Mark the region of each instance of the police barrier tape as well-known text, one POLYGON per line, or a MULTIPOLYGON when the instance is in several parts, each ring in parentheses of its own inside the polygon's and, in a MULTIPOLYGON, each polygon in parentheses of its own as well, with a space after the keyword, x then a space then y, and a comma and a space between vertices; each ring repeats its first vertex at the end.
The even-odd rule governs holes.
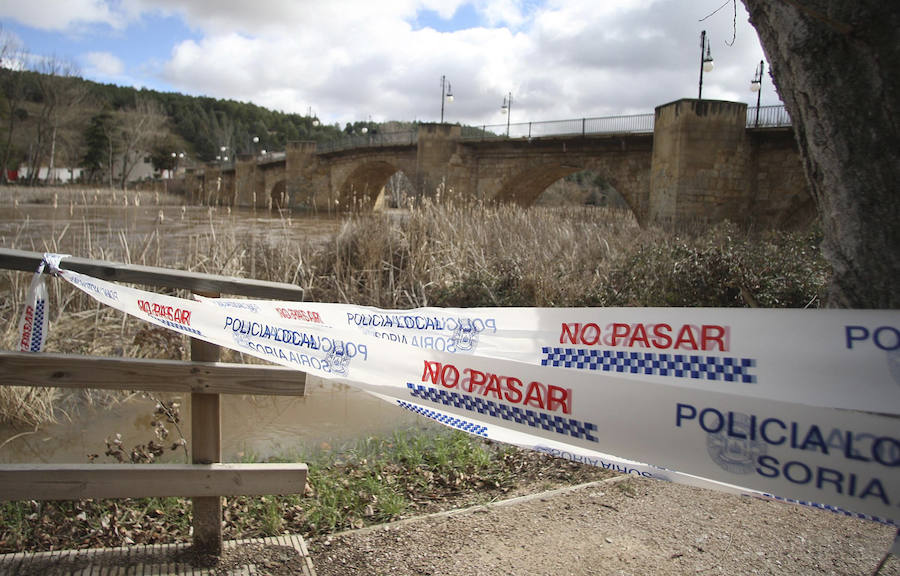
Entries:
POLYGON ((188 300, 120 286, 53 266, 55 273, 101 302, 158 325, 286 366, 356 386, 400 407, 476 435, 631 474, 806 504, 897 526, 900 521, 900 397, 898 311, 817 311, 625 308, 615 309, 428 309, 388 311, 350 305, 222 299, 188 300))

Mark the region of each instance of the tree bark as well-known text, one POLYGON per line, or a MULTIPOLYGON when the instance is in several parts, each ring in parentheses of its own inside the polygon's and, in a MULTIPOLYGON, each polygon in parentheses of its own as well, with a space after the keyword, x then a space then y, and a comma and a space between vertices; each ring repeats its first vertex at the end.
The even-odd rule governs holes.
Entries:
POLYGON ((792 119, 806 174, 819 212, 824 234, 823 251, 834 269, 825 304, 832 307, 897 309, 900 303, 900 140, 900 3, 883 0, 840 1, 828 0, 743 0, 769 61, 774 83, 792 119))

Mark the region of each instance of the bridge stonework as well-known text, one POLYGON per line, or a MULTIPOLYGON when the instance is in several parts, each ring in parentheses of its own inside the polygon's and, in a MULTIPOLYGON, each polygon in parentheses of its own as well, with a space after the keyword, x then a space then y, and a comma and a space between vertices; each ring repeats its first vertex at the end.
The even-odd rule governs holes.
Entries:
POLYGON ((649 202, 649 221, 668 224, 700 220, 713 222, 727 219, 753 222, 776 227, 800 223, 813 217, 814 209, 792 132, 784 129, 746 129, 747 104, 733 102, 684 99, 658 107, 655 112, 654 139, 649 202))
POLYGON ((747 104, 721 101, 684 99, 657 107, 653 132, 525 138, 462 139, 460 126, 445 124, 419 124, 416 143, 368 146, 332 151, 318 151, 316 142, 291 142, 282 159, 257 162, 241 156, 230 171, 212 165, 186 183, 195 201, 262 207, 266 205, 324 210, 369 209, 379 204, 389 178, 398 171, 406 174, 417 194, 430 197, 475 199, 487 202, 510 202, 529 207, 551 183, 577 171, 590 170, 600 175, 623 196, 641 225, 656 223, 669 226, 693 221, 714 222, 726 219, 768 227, 793 226, 807 222, 816 215, 791 128, 746 128, 747 104))

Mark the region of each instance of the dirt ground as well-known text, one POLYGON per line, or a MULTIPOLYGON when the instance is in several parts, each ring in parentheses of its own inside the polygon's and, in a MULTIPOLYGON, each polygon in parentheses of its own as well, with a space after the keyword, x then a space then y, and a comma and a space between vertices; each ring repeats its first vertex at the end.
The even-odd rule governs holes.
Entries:
MULTIPOLYGON (((872 575, 893 542, 897 530, 886 526, 809 508, 731 495, 657 481, 626 477, 616 478, 469 509, 437 514, 316 539, 308 542, 317 576, 382 575, 400 576, 617 575, 673 575, 690 574, 717 575, 792 574, 872 575)), ((891 555, 878 573, 882 576, 900 576, 900 559, 891 555)))

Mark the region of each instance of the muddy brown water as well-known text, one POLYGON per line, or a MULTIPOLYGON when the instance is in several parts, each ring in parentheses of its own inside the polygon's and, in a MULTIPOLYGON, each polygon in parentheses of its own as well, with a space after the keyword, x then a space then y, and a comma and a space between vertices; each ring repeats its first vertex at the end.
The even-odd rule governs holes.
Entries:
MULTIPOLYGON (((325 240, 341 226, 335 217, 300 216, 274 212, 171 205, 88 205, 60 202, 55 206, 48 204, 0 204, 0 247, 39 251, 58 250, 76 255, 87 246, 88 238, 95 255, 100 247, 104 253, 121 254, 124 233, 129 245, 139 245, 150 237, 164 262, 177 256, 195 237, 228 231, 248 235, 256 240, 273 243, 306 240, 325 240)), ((261 460, 271 457, 301 457, 313 450, 346 448, 369 436, 389 434, 395 430, 413 427, 432 427, 416 416, 351 387, 308 376, 305 397, 222 396, 222 449, 224 461, 261 460)), ((68 408, 58 423, 46 425, 37 431, 0 426, 0 463, 36 462, 57 463, 86 461, 89 454, 100 454, 100 461, 107 461, 105 439, 120 434, 127 449, 155 438, 151 422, 156 401, 136 395, 109 406, 80 405, 68 408)), ((190 395, 164 397, 181 403, 182 431, 189 437, 190 395)), ((184 461, 183 451, 167 452, 167 461, 184 461)), ((180 436, 174 426, 169 425, 170 441, 180 436)))

